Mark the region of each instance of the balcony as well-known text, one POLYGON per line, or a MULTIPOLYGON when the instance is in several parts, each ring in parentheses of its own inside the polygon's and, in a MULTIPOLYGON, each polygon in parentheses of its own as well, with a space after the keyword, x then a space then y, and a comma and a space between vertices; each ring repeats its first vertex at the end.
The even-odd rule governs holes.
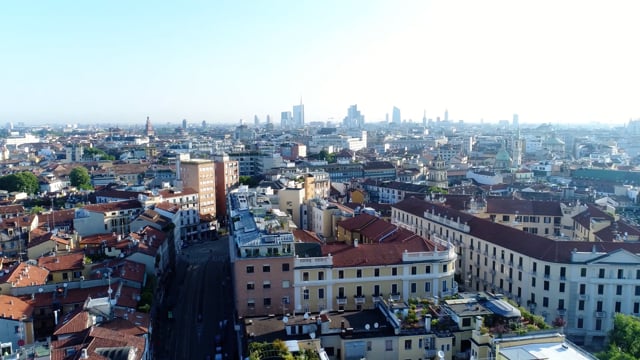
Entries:
POLYGON ((399 301, 401 298, 401 294, 399 293, 392 293, 391 295, 390 293, 390 298, 394 301, 399 301))
POLYGON ((364 295, 354 295, 355 303, 356 304, 364 304, 366 301, 366 299, 364 295))
POLYGON ((523 266, 522 265, 518 265, 517 268, 518 270, 522 271, 523 270, 523 266))
POLYGON ((589 296, 585 294, 580 294, 579 296, 579 300, 588 300, 589 298, 589 296))
POLYGON ((346 305, 347 303, 347 298, 343 296, 338 296, 337 295, 336 300, 337 305, 346 305))
POLYGON ((433 349, 425 349, 425 358, 435 358, 437 355, 437 350, 433 349))
POLYGON ((595 311, 594 313, 594 317, 597 318, 605 318, 606 316, 606 312, 602 311, 595 311))
POLYGON ((558 316, 565 316, 566 314, 566 309, 559 309, 561 308, 557 309, 557 312, 558 316))
POLYGON ((550 274, 546 274, 545 272, 544 277, 544 279, 550 279, 550 274))

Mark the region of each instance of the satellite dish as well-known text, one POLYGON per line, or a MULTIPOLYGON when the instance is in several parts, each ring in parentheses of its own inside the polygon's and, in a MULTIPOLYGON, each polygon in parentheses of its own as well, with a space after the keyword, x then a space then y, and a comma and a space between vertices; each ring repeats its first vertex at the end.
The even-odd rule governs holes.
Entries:
POLYGON ((309 334, 311 339, 315 339, 316 335, 316 333, 314 332, 312 332, 309 334))
POLYGON ((441 350, 440 349, 437 353, 438 358, 440 359, 444 359, 444 355, 445 356, 443 351, 441 350))
POLYGON ((379 326, 378 322, 375 322, 374 324, 374 328, 376 328, 376 330, 379 326))
POLYGON ((309 313, 307 312, 305 312, 303 316, 305 320, 309 319, 309 313))
POLYGON ((44 290, 41 286, 38 290, 39 293, 42 293, 44 290))
POLYGON ((367 323, 365 326, 366 331, 367 330, 370 330, 370 325, 367 323))
POLYGON ((284 324, 285 323, 286 324, 289 320, 287 316, 284 316, 282 320, 284 324))

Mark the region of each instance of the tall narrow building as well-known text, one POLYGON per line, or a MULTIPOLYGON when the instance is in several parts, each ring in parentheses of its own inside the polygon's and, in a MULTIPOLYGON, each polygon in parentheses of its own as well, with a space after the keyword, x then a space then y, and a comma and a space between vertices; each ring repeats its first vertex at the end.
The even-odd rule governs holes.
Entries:
POLYGON ((392 117, 392 123, 395 125, 401 124, 402 120, 401 119, 401 113, 399 108, 394 106, 393 108, 392 117))
POLYGON ((153 137, 155 134, 149 116, 147 116, 146 121, 146 136, 149 137, 153 137))
POLYGON ((216 193, 215 170, 214 161, 205 159, 192 159, 179 162, 179 173, 181 178, 182 184, 184 188, 191 188, 195 190, 199 193, 199 210, 201 215, 209 214, 216 217, 216 193))
POLYGON ((293 108, 293 126, 297 128, 301 128, 304 127, 305 120, 304 117, 304 106, 302 103, 302 98, 299 105, 294 105, 293 108))
POLYGON ((231 160, 228 154, 222 154, 214 156, 215 172, 216 198, 216 211, 219 222, 223 222, 226 220, 227 208, 227 194, 229 190, 239 184, 239 161, 235 160, 231 160))

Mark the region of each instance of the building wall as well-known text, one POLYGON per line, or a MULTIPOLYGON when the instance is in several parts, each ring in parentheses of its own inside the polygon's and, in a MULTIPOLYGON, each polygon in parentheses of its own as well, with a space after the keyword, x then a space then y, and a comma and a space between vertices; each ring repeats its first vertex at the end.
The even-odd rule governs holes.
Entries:
POLYGON ((200 214, 210 214, 216 217, 216 194, 215 171, 214 162, 210 160, 198 159, 180 161, 180 170, 183 186, 192 188, 198 192, 199 208, 200 214))
POLYGON ((228 156, 224 156, 216 159, 215 165, 216 195, 216 213, 218 217, 222 218, 226 216, 227 201, 226 196, 229 189, 239 184, 239 165, 238 161, 230 160, 228 156))
POLYGON ((239 316, 251 316, 271 314, 284 314, 295 311, 293 300, 294 283, 293 258, 288 256, 280 257, 238 258, 234 263, 236 306, 239 316))
POLYGON ((284 212, 290 215, 293 221, 298 228, 302 228, 301 207, 304 202, 304 196, 305 192, 304 188, 286 188, 278 191, 279 205, 279 209, 284 212))

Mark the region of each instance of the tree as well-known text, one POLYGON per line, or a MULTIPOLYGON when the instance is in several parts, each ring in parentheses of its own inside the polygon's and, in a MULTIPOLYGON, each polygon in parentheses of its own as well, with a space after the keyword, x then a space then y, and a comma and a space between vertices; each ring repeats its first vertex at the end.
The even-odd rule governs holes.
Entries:
POLYGON ((84 190, 88 190, 92 189, 91 182, 91 178, 88 171, 85 167, 80 166, 74 168, 71 172, 69 176, 71 185, 84 190))
POLYGON ((614 319, 614 326, 609 335, 609 348, 608 350, 598 354, 598 358, 608 360, 617 360, 636 359, 640 358, 640 341, 637 340, 640 338, 640 318, 634 316, 617 313, 614 319))
POLYGON ((38 192, 39 188, 39 183, 37 177, 33 173, 29 172, 18 172, 20 173, 12 174, 0 177, 0 189, 2 189, 10 192, 19 191, 24 192, 28 194, 34 194, 38 192))

